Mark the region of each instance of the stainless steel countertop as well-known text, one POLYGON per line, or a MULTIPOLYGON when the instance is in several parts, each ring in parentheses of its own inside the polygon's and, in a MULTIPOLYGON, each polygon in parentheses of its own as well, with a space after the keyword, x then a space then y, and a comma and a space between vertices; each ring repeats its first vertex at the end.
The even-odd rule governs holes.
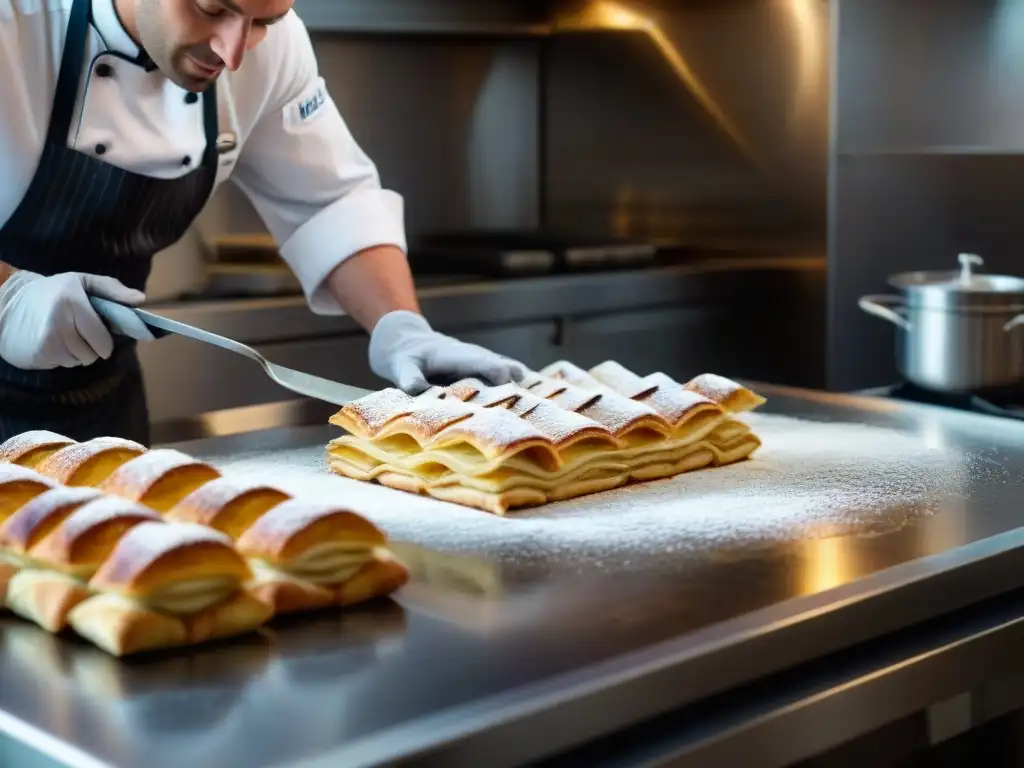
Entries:
MULTIPOLYGON (((475 559, 409 549, 417 578, 396 600, 334 616, 289 619, 259 637, 121 663, 75 640, 54 638, 13 619, 0 620, 0 728, 78 766, 337 766, 369 765, 429 753, 431 765, 516 765, 797 664, 1024 585, 1024 530, 1017 530, 1024 491, 1024 424, 894 401, 760 386, 769 399, 766 412, 814 419, 854 421, 921 433, 970 454, 976 469, 967 480, 966 499, 929 515, 906 514, 906 524, 829 539, 846 566, 826 590, 808 589, 806 553, 800 541, 736 545, 680 556, 651 567, 573 574, 522 562, 498 543, 475 559)), ((282 428, 175 445, 214 461, 254 447, 317 451, 335 431, 315 426, 282 428)))

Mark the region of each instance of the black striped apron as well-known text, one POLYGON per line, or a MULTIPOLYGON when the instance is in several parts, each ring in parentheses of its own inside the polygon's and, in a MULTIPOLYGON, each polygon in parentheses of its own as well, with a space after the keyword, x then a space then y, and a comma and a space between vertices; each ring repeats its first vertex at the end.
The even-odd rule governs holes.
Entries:
MULTIPOLYGON (((201 97, 207 145, 201 162, 193 171, 176 179, 155 179, 119 168, 67 147, 78 87, 83 71, 95 63, 84 61, 92 0, 75 0, 71 11, 45 145, 30 186, 16 210, 0 230, 0 261, 45 275, 73 271, 112 276, 132 288, 144 290, 155 254, 179 240, 205 205, 213 187, 217 166, 217 111, 215 83, 201 97)), ((29 429, 48 429, 78 440, 107 435, 123 437, 149 445, 149 418, 135 343, 117 336, 112 357, 89 366, 46 370, 20 370, 0 359, 0 440, 29 429)), ((118 66, 144 66, 144 62, 128 60, 118 66)), ((182 96, 189 103, 198 104, 194 96, 182 96)))

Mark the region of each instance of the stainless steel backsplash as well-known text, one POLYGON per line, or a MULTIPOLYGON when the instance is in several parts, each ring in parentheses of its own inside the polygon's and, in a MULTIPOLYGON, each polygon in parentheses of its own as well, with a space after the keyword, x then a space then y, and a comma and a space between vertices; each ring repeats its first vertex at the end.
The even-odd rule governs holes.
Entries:
MULTIPOLYGON (((431 37, 313 33, 322 73, 353 133, 378 164, 385 184, 405 195, 408 232, 497 227, 532 228, 543 222, 578 233, 616 233, 661 238, 811 241, 824 247, 828 104, 828 4, 819 0, 733 0, 674 2, 639 3, 650 25, 630 31, 591 25, 578 34, 571 31, 578 11, 609 8, 609 3, 550 3, 551 23, 564 32, 550 37, 431 37)), ((263 226, 243 196, 230 184, 211 203, 198 225, 207 242, 221 232, 262 232, 263 226)), ((319 26, 328 25, 322 8, 306 1, 319 26)))
MULTIPOLYGON (((356 139, 376 162, 384 185, 405 196, 407 226, 411 236, 427 231, 484 227, 535 227, 538 220, 538 42, 533 40, 448 42, 377 37, 355 40, 316 33, 315 44, 321 70, 330 91, 356 139)), ((247 200, 231 183, 223 186, 201 217, 198 225, 207 242, 222 232, 264 232, 264 227, 247 200)))
POLYGON ((566 26, 609 31, 560 35, 551 42, 547 68, 546 210, 551 224, 571 229, 685 239, 803 242, 824 247, 829 103, 829 4, 820 0, 650 0, 636 3, 564 2, 559 7, 566 26))

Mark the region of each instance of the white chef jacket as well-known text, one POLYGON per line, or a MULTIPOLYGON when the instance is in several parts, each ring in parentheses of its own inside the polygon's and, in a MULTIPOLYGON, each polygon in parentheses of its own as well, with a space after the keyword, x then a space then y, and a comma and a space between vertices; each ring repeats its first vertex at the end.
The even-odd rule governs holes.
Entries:
MULTIPOLYGON (((230 178, 244 191, 279 245, 282 257, 297 276, 313 311, 326 315, 342 311, 323 285, 325 277, 346 258, 367 247, 389 244, 406 250, 402 197, 382 188, 376 168, 351 135, 320 76, 308 32, 294 10, 269 28, 265 40, 247 55, 237 72, 223 71, 217 82, 221 134, 233 134, 237 148, 220 156, 216 185, 230 178)), ((68 144, 76 149, 132 172, 169 179, 190 172, 202 161, 205 140, 202 103, 155 70, 149 73, 136 61, 141 53, 121 24, 111 0, 95 0, 86 50, 93 67, 84 69, 68 144)), ((45 141, 72 0, 0 0, 0 227, 10 218, 29 187, 45 141)))

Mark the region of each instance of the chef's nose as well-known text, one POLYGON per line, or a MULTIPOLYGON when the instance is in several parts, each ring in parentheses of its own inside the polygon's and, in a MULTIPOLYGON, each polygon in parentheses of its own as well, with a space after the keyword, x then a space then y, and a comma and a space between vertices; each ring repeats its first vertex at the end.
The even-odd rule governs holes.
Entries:
POLYGON ((240 67, 246 51, 249 46, 249 38, 251 30, 251 22, 243 18, 234 18, 220 25, 217 33, 211 42, 211 49, 221 59, 228 70, 235 71, 240 67))

